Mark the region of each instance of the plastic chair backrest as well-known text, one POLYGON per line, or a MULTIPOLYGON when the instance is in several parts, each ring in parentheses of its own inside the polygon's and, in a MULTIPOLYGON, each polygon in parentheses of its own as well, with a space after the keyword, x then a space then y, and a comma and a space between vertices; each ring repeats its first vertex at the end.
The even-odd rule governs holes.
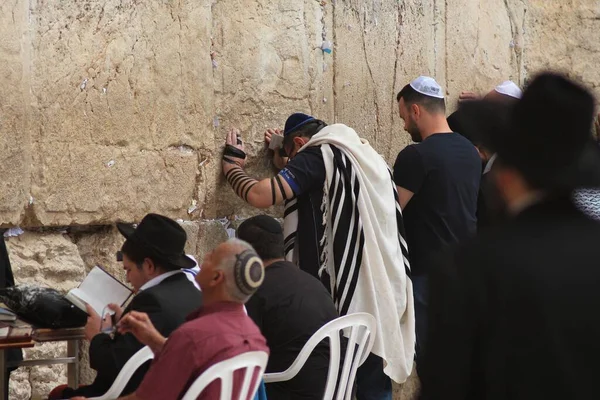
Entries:
POLYGON ((211 383, 219 379, 221 380, 220 400, 252 400, 254 397, 258 388, 268 361, 268 353, 260 351, 254 351, 241 354, 228 360, 223 361, 212 366, 199 376, 190 387, 181 400, 196 400, 205 388, 211 383), (239 395, 234 399, 233 394, 233 383, 234 373, 239 369, 244 369, 244 380, 239 395), (258 367, 258 374, 254 383, 252 380, 258 367))
POLYGON ((323 326, 308 340, 290 367, 285 371, 277 373, 269 373, 264 375, 264 383, 287 381, 295 377, 301 369, 310 355, 319 343, 325 339, 329 338, 330 353, 329 368, 323 400, 332 400, 336 394, 336 400, 350 400, 357 369, 366 359, 370 353, 374 343, 376 332, 376 319, 369 313, 356 313, 337 318, 323 326), (342 370, 340 375, 341 344, 340 337, 343 331, 347 332, 348 340, 342 370))
POLYGON ((107 392, 103 396, 89 398, 89 400, 110 400, 117 399, 135 372, 146 362, 154 358, 154 354, 148 346, 145 346, 136 353, 128 360, 119 373, 117 377, 107 392))

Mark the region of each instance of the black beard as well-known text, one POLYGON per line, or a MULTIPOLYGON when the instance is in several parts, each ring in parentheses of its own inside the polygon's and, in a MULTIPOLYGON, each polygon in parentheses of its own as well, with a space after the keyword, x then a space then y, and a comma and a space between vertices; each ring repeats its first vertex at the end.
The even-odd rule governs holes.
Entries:
POLYGON ((410 135, 413 142, 418 143, 422 142, 422 138, 419 131, 415 129, 411 129, 409 132, 410 135))

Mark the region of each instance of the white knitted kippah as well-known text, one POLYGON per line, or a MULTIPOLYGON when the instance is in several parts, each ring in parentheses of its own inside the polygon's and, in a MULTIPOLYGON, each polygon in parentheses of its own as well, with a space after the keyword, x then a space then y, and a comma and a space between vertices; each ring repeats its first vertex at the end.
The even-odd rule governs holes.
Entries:
POLYGON ((424 95, 441 99, 444 99, 444 95, 441 87, 433 78, 425 76, 420 76, 411 82, 410 85, 414 90, 424 95))
POLYGON ((505 81, 496 87, 494 90, 499 93, 504 95, 518 99, 521 99, 522 95, 522 91, 514 82, 510 81, 505 81))

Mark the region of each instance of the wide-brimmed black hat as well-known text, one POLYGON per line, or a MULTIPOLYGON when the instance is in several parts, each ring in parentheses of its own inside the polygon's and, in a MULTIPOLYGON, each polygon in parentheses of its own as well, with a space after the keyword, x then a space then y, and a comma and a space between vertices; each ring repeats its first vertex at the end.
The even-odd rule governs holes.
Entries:
POLYGON ((551 73, 543 73, 534 79, 524 93, 523 98, 513 106, 483 101, 471 102, 461 107, 462 121, 467 122, 468 129, 473 131, 468 133, 478 136, 485 147, 497 153, 500 161, 519 170, 532 185, 542 189, 555 190, 569 190, 588 187, 600 187, 600 148, 593 142, 591 134, 594 112, 594 99, 590 92, 578 84, 559 74, 551 73))
POLYGON ((129 241, 133 242, 149 252, 153 256, 159 260, 168 264, 174 267, 183 268, 194 268, 195 262, 185 255, 184 249, 187 239, 187 235, 184 229, 175 221, 167 217, 156 214, 148 214, 142 220, 136 229, 130 224, 117 223, 117 227, 121 234, 129 241))

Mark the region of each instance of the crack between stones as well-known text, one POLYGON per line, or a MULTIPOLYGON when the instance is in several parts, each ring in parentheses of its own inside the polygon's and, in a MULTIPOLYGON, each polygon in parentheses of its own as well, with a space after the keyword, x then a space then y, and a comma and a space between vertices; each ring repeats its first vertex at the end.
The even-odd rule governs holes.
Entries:
MULTIPOLYGON (((393 127, 394 115, 396 111, 396 94, 397 74, 398 66, 400 55, 400 51, 401 29, 403 25, 403 9, 404 3, 398 2, 398 10, 396 29, 397 34, 394 69, 392 91, 391 107, 390 118, 390 127, 393 127)), ((390 146, 386 155, 388 158, 391 156, 390 152, 392 151, 391 146, 390 146)))
MULTIPOLYGON (((338 111, 337 92, 337 80, 336 76, 337 56, 337 51, 335 46, 333 50, 331 69, 332 67, 332 77, 333 111, 334 113, 333 118, 334 122, 337 122, 338 111)), ((332 37, 334 45, 339 47, 337 39, 337 10, 337 2, 331 2, 332 22, 332 37)))
POLYGON ((366 43, 365 31, 367 22, 366 11, 365 11, 364 15, 363 28, 361 31, 362 44, 365 61, 369 74, 373 87, 373 100, 375 108, 376 125, 374 135, 374 144, 377 144, 380 124, 380 113, 379 106, 377 101, 377 97, 376 84, 371 67, 369 61, 366 43))
POLYGON ((448 0, 445 0, 444 5, 444 62, 444 67, 445 69, 444 76, 446 83, 446 91, 448 91, 449 84, 450 80, 448 70, 449 72, 448 51, 448 0))

